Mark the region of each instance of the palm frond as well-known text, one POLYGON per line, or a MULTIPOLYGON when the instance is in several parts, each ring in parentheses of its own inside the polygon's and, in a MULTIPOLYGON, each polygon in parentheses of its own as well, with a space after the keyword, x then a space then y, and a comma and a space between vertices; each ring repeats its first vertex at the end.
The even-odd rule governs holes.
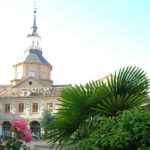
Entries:
MULTIPOLYGON (((88 123, 84 120, 88 120, 89 116, 93 117, 96 115, 101 115, 112 116, 117 115, 118 112, 140 106, 143 102, 145 98, 148 94, 149 84, 149 80, 145 72, 140 68, 132 66, 128 66, 123 68, 111 75, 104 81, 92 81, 84 85, 76 85, 73 87, 69 87, 63 90, 61 96, 60 103, 61 101, 60 107, 58 111, 53 122, 49 127, 49 131, 46 135, 50 142, 54 142, 59 141, 60 145, 68 142, 69 138, 70 139, 78 133, 83 132, 88 132, 81 127, 88 125, 88 123)), ((87 135, 83 133, 82 135, 87 135)), ((88 129, 90 128, 85 128, 88 129)))

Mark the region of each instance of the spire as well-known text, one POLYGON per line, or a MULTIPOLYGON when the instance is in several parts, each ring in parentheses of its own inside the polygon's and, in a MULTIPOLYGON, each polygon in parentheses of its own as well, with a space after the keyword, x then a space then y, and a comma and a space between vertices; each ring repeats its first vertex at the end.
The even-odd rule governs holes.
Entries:
POLYGON ((27 39, 28 38, 30 43, 29 44, 29 48, 27 49, 31 50, 32 49, 33 50, 34 49, 42 51, 41 50, 41 37, 37 32, 38 27, 37 26, 36 22, 37 12, 36 1, 34 0, 33 16, 33 20, 32 33, 27 35, 27 39))
POLYGON ((37 29, 36 18, 37 9, 36 6, 36 1, 34 1, 34 6, 33 17, 34 17, 32 29, 34 30, 31 32, 36 33, 38 28, 37 29))

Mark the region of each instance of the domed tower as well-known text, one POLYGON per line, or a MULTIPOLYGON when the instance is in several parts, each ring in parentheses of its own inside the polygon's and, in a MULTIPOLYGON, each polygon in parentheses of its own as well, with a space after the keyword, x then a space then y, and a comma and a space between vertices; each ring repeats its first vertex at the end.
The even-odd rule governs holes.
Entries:
POLYGON ((14 65, 14 72, 15 76, 13 80, 10 82, 14 85, 15 85, 19 82, 26 79, 31 78, 38 80, 47 80, 51 82, 52 84, 51 75, 52 67, 50 63, 43 57, 42 50, 40 43, 41 43, 41 37, 38 33, 37 30, 36 17, 37 11, 34 7, 33 16, 34 21, 33 19, 32 33, 27 36, 29 42, 29 46, 27 50, 28 54, 25 59, 25 60, 21 62, 14 65))

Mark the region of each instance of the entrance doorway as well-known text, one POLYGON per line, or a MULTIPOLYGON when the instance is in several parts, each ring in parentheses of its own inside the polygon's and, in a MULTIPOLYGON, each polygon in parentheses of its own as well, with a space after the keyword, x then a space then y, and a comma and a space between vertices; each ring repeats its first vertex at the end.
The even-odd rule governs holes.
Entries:
POLYGON ((40 139, 41 137, 41 130, 40 123, 37 121, 33 121, 30 123, 30 127, 32 134, 33 139, 40 139))

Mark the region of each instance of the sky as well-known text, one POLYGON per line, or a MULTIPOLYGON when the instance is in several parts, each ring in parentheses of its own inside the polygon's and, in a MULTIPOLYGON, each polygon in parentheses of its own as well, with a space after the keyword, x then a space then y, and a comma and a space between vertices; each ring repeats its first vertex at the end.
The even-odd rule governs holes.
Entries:
MULTIPOLYGON (((55 84, 74 84, 85 83, 91 80, 96 80, 117 70, 121 67, 128 65, 135 65, 141 67, 150 75, 150 0, 37 0, 37 5, 38 11, 37 17, 38 31, 42 38, 42 42, 43 56, 53 65, 52 78, 55 84)), ((0 84, 6 84, 13 79, 12 74, 12 65, 22 61, 24 56, 24 52, 28 46, 26 36, 30 33, 33 20, 33 0, 0 0, 0 84)))

